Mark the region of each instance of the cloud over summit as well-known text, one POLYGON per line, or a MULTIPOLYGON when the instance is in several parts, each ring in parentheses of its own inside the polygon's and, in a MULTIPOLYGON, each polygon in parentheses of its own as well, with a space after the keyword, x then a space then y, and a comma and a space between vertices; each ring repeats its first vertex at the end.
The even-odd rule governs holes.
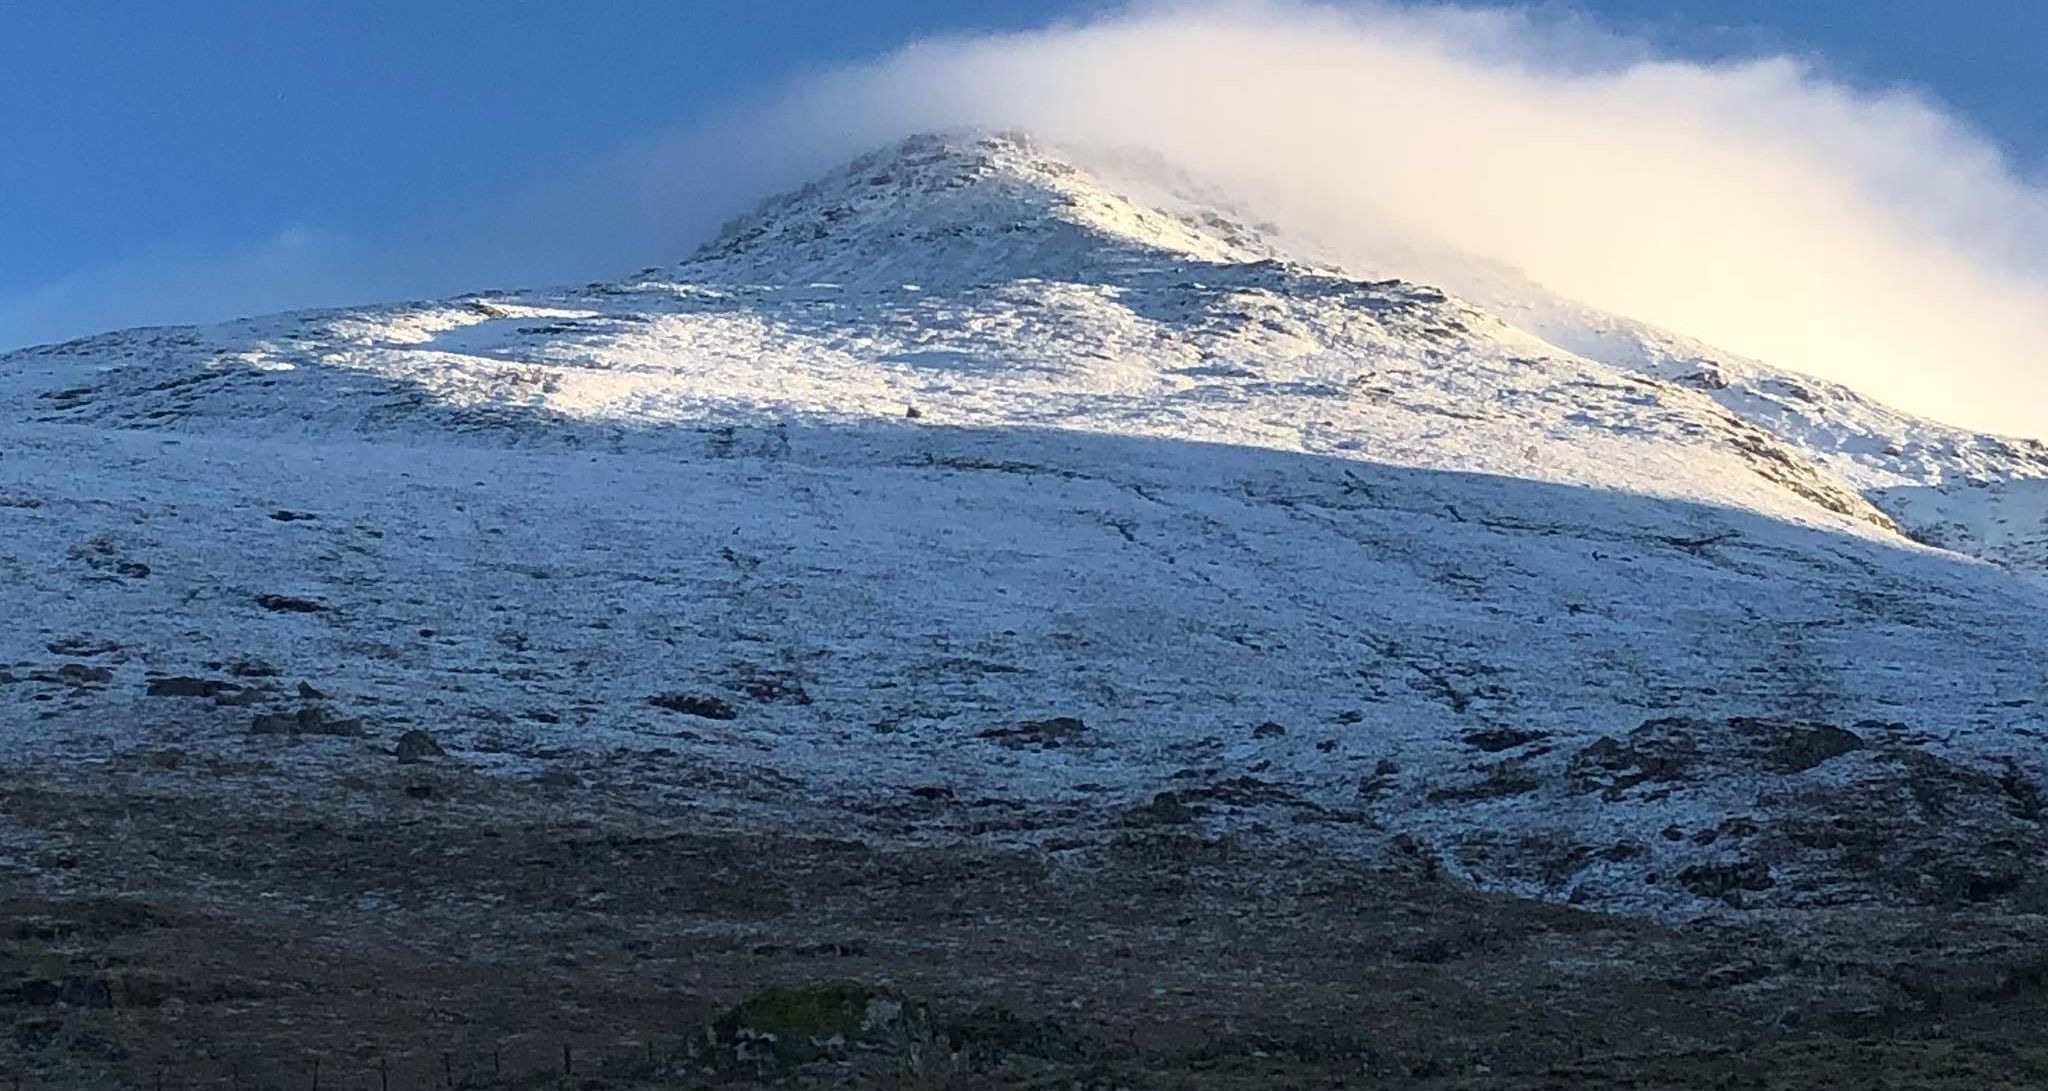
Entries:
POLYGON ((911 130, 974 125, 1019 126, 1059 142, 1145 145, 1249 198, 1265 213, 1367 263, 1389 249, 1460 251, 1512 267, 1561 294, 1779 364, 1841 381, 1908 409, 1990 429, 2048 434, 2048 192, 2024 182, 1990 141, 1914 93, 1855 89, 1798 60, 1778 56, 1708 64, 1671 58, 1584 21, 1454 8, 1272 2, 1144 4, 1117 15, 1020 34, 932 41, 801 84, 747 124, 795 146, 849 152, 911 130))

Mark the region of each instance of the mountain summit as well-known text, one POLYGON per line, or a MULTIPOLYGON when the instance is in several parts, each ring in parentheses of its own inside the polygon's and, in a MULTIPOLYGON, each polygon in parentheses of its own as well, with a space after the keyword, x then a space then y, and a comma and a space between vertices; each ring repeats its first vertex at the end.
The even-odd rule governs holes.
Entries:
POLYGON ((383 751, 420 729, 490 785, 603 776, 627 808, 674 809, 781 832, 909 848, 965 838, 1082 857, 1159 824, 1345 866, 1423 867, 1480 891, 1671 918, 1760 907, 2010 908, 2031 897, 2048 838, 2037 812, 2048 634, 2048 447, 1962 432, 1501 279, 1452 288, 1360 275, 1290 251, 1277 233, 1192 199, 1148 203, 1025 137, 916 136, 765 204, 687 260, 609 283, 121 332, 0 356, 0 521, 8 548, 6 675, 60 681, 0 688, 21 729, 0 735, 0 759, 43 770, 82 748, 131 758, 176 743, 246 778, 251 799, 383 751), (170 679, 207 702, 146 701, 170 679), (307 677, 322 710, 271 681, 307 677))
POLYGON ((917 135, 777 198, 728 226, 684 268, 685 275, 777 283, 805 277, 851 285, 965 285, 1020 277, 1090 279, 1130 272, 1164 255, 1199 262, 1240 265, 1279 256, 1257 233, 1218 214, 1178 217, 1125 198, 1020 133, 982 136, 917 135))

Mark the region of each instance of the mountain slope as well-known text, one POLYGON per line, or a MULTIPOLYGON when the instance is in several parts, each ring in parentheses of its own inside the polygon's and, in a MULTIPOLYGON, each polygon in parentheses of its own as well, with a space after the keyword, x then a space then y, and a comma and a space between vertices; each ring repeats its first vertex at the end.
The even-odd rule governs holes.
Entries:
MULTIPOLYGON (((0 357, 0 504, 11 611, 35 621, 0 638, 18 730, 0 740, 7 761, 55 769, 85 753, 254 751, 252 781, 275 786, 311 767, 340 772, 417 726, 480 774, 516 780, 572 769, 631 802, 913 844, 986 837, 1069 854, 1157 822, 1311 847, 1333 860, 1415 859, 1483 888, 1675 917, 1729 906, 2000 905, 2032 899, 2048 835, 2024 802, 2042 776, 2048 594, 2037 581, 1908 539, 1900 525, 1961 524, 1944 539, 2017 570, 2036 564, 2039 537, 1995 513, 1962 518, 1966 473, 2015 512, 2039 501, 2040 449, 1944 429, 1627 324, 1539 299, 1529 330, 1437 289, 1293 260, 1271 236, 1220 209, 1152 208, 1017 137, 924 137, 856 163, 741 220, 692 260, 614 283, 114 334, 0 357), (311 680, 368 738, 248 730, 314 706, 237 668, 258 662, 311 680), (145 694, 164 675, 213 695, 175 710, 145 694)), ((18 852, 52 850, 48 830, 5 829, 18 852)))
MULTIPOLYGON (((1917 538, 2037 577, 2048 573, 2048 508, 2041 503, 2038 483, 2048 478, 2048 442, 1984 435, 1903 414, 1834 383, 1791 373, 1559 296, 1510 268, 1413 240, 1382 239, 1371 252, 1337 251, 1320 240, 1265 223, 1249 235, 1259 253, 1292 255, 1328 271, 1349 270, 1352 275, 1422 277, 1552 347, 1608 366, 1703 391, 1731 412, 1790 444, 1860 491, 1917 538)), ((1192 222, 1231 222, 1242 240, 1246 216, 1231 195, 1149 154, 1120 149, 1090 149, 1088 161, 1107 179, 1192 222)))
POLYGON ((2048 575, 2048 442, 1975 433, 1902 414, 1836 384, 1788 373, 1623 319, 1600 314, 1527 286, 1517 286, 1500 312, 1553 343, 1591 359, 1702 390, 1725 408, 1798 448, 1894 518, 1916 540, 1980 558, 2035 577, 2048 575))

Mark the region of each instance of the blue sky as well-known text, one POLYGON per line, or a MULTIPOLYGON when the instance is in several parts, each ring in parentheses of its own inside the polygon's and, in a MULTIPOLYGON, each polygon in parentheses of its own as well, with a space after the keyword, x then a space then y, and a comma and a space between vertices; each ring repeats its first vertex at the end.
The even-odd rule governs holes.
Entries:
MULTIPOLYGON (((78 332, 96 322, 218 317, 209 311, 300 301, 263 292, 272 266, 257 259, 214 287, 194 283, 208 256, 266 247, 280 263, 297 247, 323 248, 456 215, 464 207, 522 187, 825 65, 863 59, 925 34, 1030 27, 1102 5, 948 0, 868 0, 864 3, 708 0, 577 3, 345 0, 300 5, 264 0, 0 1, 0 235, 0 344, 78 332), (65 299, 9 324, 9 306, 55 287, 65 299), (133 310, 91 297, 119 292, 160 297, 133 310)), ((1571 6, 1686 57, 1779 51, 1825 58, 1830 71, 1861 87, 1904 83, 1925 91, 1982 129, 2034 178, 2048 158, 2048 131, 2038 107, 2048 96, 2048 6, 2033 0, 1586 0, 1571 6)), ((383 284, 342 279, 299 289, 338 302, 383 284)))

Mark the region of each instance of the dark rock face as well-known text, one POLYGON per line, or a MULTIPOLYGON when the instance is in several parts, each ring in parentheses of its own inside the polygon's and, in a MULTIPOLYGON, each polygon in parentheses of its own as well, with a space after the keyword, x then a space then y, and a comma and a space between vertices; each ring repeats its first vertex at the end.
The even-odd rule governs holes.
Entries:
POLYGON ((1647 721, 1623 738, 1604 738, 1580 750, 1568 763, 1567 780, 1574 792, 1599 792, 1612 799, 1638 785, 1679 781, 1707 766, 1762 769, 1781 774, 1803 773, 1865 746, 1865 741, 1856 733, 1833 725, 1748 718, 1714 721, 1685 717, 1671 717, 1647 721))
POLYGON ((1023 721, 1011 726, 986 730, 980 733, 978 737, 1012 749, 1055 749, 1079 743, 1088 729, 1080 718, 1063 716, 1043 720, 1023 721))
POLYGON ((152 679, 148 682, 146 692, 148 696, 165 697, 211 698, 238 688, 232 684, 216 680, 185 676, 171 676, 152 679))
MULTIPOLYGON (((1545 781, 1542 789, 1595 800, 1593 828, 1560 829, 1548 837, 1467 835, 1453 851, 1465 866, 1495 878, 1591 898, 1664 897, 1669 890, 1752 908, 1905 904, 1944 908, 1997 903, 2028 912, 2048 903, 2048 881, 2038 878, 2048 857, 2048 812, 2040 786, 2018 759, 1945 753, 1904 725, 1858 724, 1855 730, 1825 723, 1757 718, 1706 719, 1674 717, 1649 720, 1623 736, 1599 739, 1564 758, 1559 786, 1555 767, 1521 760, 1514 769, 1545 781), (1601 849, 1624 842, 1634 847, 1625 854, 1601 849), (1675 811, 1683 821, 1652 821, 1675 811)), ((1470 786, 1431 793, 1435 802, 1474 804, 1493 798, 1470 786)))
POLYGON ((1194 821, 1197 813, 1175 792, 1161 792, 1156 794, 1149 804, 1134 808, 1128 813, 1126 821, 1134 825, 1183 825, 1194 821))
POLYGON ((1497 753, 1538 742, 1548 737, 1547 733, 1539 731, 1529 731, 1510 728, 1499 728, 1471 732, 1463 735, 1461 742, 1487 753, 1497 753))
POLYGON ((316 705, 308 705, 294 712, 258 713, 252 719, 249 733, 260 735, 318 735, 344 737, 357 737, 364 733, 365 724, 360 718, 336 718, 329 715, 326 710, 316 705))
POLYGON ((444 756, 445 750, 425 731, 413 729, 402 734, 396 742, 393 752, 400 762, 416 762, 444 756))
POLYGON ((65 663, 51 670, 40 670, 31 672, 28 677, 32 681, 82 688, 107 685, 114 677, 112 669, 80 663, 65 663))
POLYGON ((1729 722, 1734 730, 1755 735, 1768 741, 1768 749, 1761 755, 1766 766, 1779 773, 1788 774, 1804 772, 1850 752, 1862 749, 1865 745, 1863 738, 1852 731, 1825 724, 1780 724, 1769 721, 1740 718, 1729 722))
POLYGON ((732 720, 737 718, 737 710, 730 703, 719 698, 682 693, 667 693, 650 697, 647 702, 654 707, 677 713, 713 720, 732 720))
POLYGON ((1431 802, 1473 803, 1512 797, 1536 792, 1542 788, 1542 782, 1523 761, 1506 760, 1482 767, 1478 778, 1431 790, 1428 797, 1431 802))
POLYGON ((2048 828, 2015 798, 2013 780, 1920 750, 1896 746, 1874 752, 1869 773, 1838 789, 1817 788, 1788 799, 1785 819, 1763 836, 1780 841, 1782 852, 1815 857, 1853 892, 1909 903, 1948 907, 2022 897, 2048 854, 2048 828))
POLYGON ((1768 866, 1759 861, 1750 860, 1726 864, 1700 864, 1683 869, 1677 876, 1678 883, 1701 897, 1724 898, 1737 891, 1765 891, 1776 885, 1768 866))
POLYGON ((276 612, 307 613, 317 613, 326 612, 331 608, 317 601, 301 597, 266 593, 257 595, 254 600, 259 607, 276 612))
POLYGON ((1713 730, 1709 723, 1683 719, 1652 720, 1630 732, 1624 739, 1604 738, 1589 745, 1570 758, 1566 772, 1568 786, 1576 792, 1601 792, 1611 798, 1645 783, 1674 781, 1686 775, 1699 761, 1701 753, 1696 734, 1713 730))
POLYGON ((121 650, 121 645, 112 641, 98 640, 83 635, 73 635, 50 641, 45 645, 47 650, 54 654, 66 656, 96 656, 109 654, 121 650))

